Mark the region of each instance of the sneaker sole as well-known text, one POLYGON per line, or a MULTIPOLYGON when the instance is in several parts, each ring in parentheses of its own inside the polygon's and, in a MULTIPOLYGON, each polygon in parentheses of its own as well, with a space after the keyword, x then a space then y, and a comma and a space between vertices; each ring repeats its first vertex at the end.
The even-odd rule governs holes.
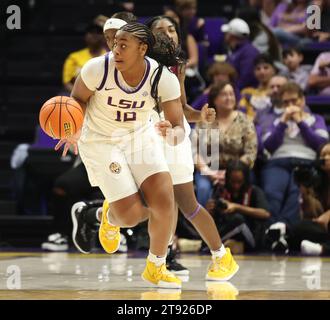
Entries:
POLYGON ((190 271, 188 270, 184 270, 176 271, 169 269, 167 270, 176 275, 188 276, 190 273, 190 271))
POLYGON ((81 253, 87 254, 91 253, 83 250, 77 243, 75 239, 77 233, 78 225, 78 224, 75 212, 78 208, 82 206, 86 206, 85 202, 77 202, 79 203, 75 203, 71 209, 71 216, 73 224, 72 239, 75 246, 81 253))
POLYGON ((228 281, 238 272, 239 268, 238 264, 237 266, 232 274, 224 278, 214 278, 207 275, 206 278, 206 280, 211 281, 228 281))
POLYGON ((142 280, 143 280, 153 287, 156 288, 173 289, 181 289, 182 287, 182 285, 175 283, 170 283, 161 281, 157 284, 155 284, 147 279, 145 277, 144 279, 143 273, 141 276, 142 280))
POLYGON ((43 243, 41 246, 42 249, 45 250, 56 252, 64 251, 68 251, 69 247, 68 245, 57 245, 49 243, 43 243))

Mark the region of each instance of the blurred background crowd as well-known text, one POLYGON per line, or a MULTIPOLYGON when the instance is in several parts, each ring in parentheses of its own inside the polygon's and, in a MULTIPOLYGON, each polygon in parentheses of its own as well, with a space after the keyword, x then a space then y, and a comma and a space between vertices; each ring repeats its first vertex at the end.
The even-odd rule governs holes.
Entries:
MULTIPOLYGON (((173 17, 181 27, 181 44, 187 58, 186 78, 185 83, 188 103, 198 111, 207 103, 217 111, 216 121, 210 126, 202 123, 192 126, 193 153, 195 161, 195 189, 198 201, 212 213, 224 241, 236 253, 262 252, 299 253, 310 255, 330 255, 330 145, 329 141, 330 119, 330 0, 223 0, 219 1, 175 0, 171 1, 59 0, 22 0, 14 2, 22 9, 22 29, 8 31, 5 24, 7 15, 5 9, 0 11, 1 37, 0 69, 1 73, 0 112, 0 247, 42 245, 43 249, 61 251, 69 250, 71 228, 70 209, 76 201, 102 199, 100 189, 90 187, 84 166, 79 158, 71 154, 63 158, 52 149, 57 142, 46 136, 38 126, 38 113, 41 106, 48 98, 57 95, 69 95, 74 82, 82 67, 89 59, 106 53, 108 49, 103 34, 103 25, 107 18, 119 11, 132 12, 141 23, 153 16, 163 14, 173 17), (309 28, 307 7, 311 5, 320 7, 320 29, 309 28), (203 145, 210 149, 215 142, 219 151, 211 160, 198 146, 203 145), (210 166, 210 162, 218 164, 217 170, 210 166)), ((207 250, 190 223, 180 216, 177 232, 178 246, 182 251, 191 250, 203 252, 207 250)), ((122 250, 148 248, 145 224, 125 231, 126 243, 122 250)), ((1 1, 4 8, 14 3, 1 1)))

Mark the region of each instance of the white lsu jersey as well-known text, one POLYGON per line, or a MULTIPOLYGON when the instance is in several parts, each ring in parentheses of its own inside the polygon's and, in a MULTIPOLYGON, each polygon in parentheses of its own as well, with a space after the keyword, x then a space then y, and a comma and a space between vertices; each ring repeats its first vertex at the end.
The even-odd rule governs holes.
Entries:
MULTIPOLYGON (((158 66, 158 62, 148 57, 145 57, 146 68, 145 73, 139 85, 134 88, 130 88, 125 82, 121 74, 115 67, 113 54, 109 53, 104 56, 94 58, 88 61, 81 70, 81 77, 88 89, 95 92, 88 101, 84 122, 81 139, 91 141, 93 136, 97 136, 97 140, 106 140, 118 137, 122 137, 148 125, 151 113, 155 105, 155 101, 151 95, 151 88, 156 72, 158 66)), ((180 97, 180 85, 176 75, 164 67, 158 86, 158 95, 163 103, 180 97)))

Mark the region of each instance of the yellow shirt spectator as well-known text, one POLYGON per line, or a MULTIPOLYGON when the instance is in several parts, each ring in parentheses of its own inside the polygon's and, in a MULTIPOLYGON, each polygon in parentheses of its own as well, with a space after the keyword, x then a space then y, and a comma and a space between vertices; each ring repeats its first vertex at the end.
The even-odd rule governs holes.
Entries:
MULTIPOLYGON (((67 57, 64 64, 63 71, 62 80, 64 85, 70 82, 73 83, 75 79, 79 74, 81 69, 85 63, 94 57, 91 53, 89 49, 90 48, 86 48, 81 50, 73 52, 67 57)), ((104 50, 102 50, 102 54, 104 54, 107 52, 104 50)))
POLYGON ((248 117, 252 120, 254 120, 257 111, 260 110, 264 109, 268 106, 270 105, 270 98, 268 95, 268 90, 265 88, 255 88, 250 87, 243 89, 241 92, 241 98, 239 102, 239 107, 245 111, 248 117))

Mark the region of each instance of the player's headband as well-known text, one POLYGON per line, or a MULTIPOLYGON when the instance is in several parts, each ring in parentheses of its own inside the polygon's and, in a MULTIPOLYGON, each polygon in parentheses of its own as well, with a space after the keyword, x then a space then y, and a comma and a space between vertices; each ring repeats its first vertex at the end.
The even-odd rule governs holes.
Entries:
POLYGON ((115 18, 109 18, 105 23, 103 28, 103 32, 107 31, 105 30, 114 29, 119 30, 121 27, 127 24, 127 22, 121 19, 115 18))

